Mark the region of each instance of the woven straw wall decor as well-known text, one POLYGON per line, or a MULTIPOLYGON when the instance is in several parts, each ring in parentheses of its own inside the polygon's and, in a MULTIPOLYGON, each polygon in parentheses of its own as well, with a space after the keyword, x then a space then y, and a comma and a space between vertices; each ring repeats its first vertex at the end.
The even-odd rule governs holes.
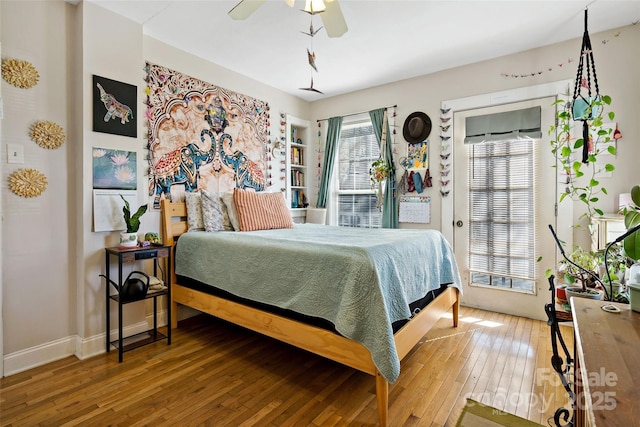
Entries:
POLYGON ((27 168, 23 168, 15 171, 9 175, 9 189, 15 194, 19 196, 28 198, 40 196, 46 189, 48 184, 46 176, 42 173, 35 169, 27 168))
POLYGON ((30 88, 38 84, 39 78, 39 74, 36 68, 32 64, 27 61, 14 59, 7 59, 2 62, 2 78, 10 84, 16 87, 26 89, 30 88))
POLYGON ((65 142, 65 134, 63 128, 54 122, 48 121, 38 121, 32 125, 30 133, 30 138, 42 148, 53 149, 59 148, 65 142))

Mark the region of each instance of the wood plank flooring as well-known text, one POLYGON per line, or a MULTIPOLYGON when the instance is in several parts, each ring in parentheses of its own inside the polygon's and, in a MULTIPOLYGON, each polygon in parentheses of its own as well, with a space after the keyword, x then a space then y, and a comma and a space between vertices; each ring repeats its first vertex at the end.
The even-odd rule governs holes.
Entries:
MULTIPOLYGON (((0 426, 54 425, 59 426, 297 426, 376 426, 377 418, 374 378, 368 375, 205 315, 183 321, 174 332, 171 347, 162 341, 125 353, 123 363, 118 363, 116 350, 82 361, 71 357, 21 373, 0 379, 0 426)), ((568 398, 550 365, 551 349, 548 326, 544 322, 462 307, 459 328, 452 328, 450 319, 443 318, 406 357, 402 363, 400 380, 390 386, 390 426, 454 426, 468 397, 545 425, 557 407, 567 405, 568 398)), ((572 328, 563 327, 564 335, 573 349, 572 328)))

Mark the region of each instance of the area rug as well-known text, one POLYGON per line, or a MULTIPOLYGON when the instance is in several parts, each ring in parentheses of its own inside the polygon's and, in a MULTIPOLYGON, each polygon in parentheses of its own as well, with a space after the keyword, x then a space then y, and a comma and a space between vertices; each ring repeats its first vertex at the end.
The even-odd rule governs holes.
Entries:
POLYGON ((539 424, 517 416, 483 404, 469 398, 455 427, 545 427, 539 424))

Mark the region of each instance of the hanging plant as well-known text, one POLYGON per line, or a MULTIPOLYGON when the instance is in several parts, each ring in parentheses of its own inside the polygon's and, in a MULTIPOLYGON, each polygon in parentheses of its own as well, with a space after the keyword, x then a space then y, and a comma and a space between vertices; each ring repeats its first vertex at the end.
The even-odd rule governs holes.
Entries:
MULTIPOLYGON (((604 108, 612 103, 609 96, 604 95, 597 97, 591 98, 586 108, 591 118, 585 122, 588 127, 588 138, 586 142, 584 136, 575 139, 571 138, 572 121, 571 105, 565 101, 561 100, 556 101, 554 105, 562 104, 556 115, 556 125, 552 125, 549 130, 551 150, 558 161, 558 166, 566 176, 566 184, 565 191, 560 196, 560 202, 567 198, 584 204, 585 211, 578 219, 586 218, 589 225, 595 216, 601 216, 605 213, 597 206, 600 194, 608 195, 607 190, 598 178, 601 174, 615 171, 614 165, 607 163, 603 164, 602 155, 616 155, 616 148, 613 143, 613 129, 603 127, 604 108), (586 162, 581 161, 575 154, 583 152, 584 147, 587 152, 586 162)), ((615 117, 615 113, 611 110, 606 116, 612 122, 615 117)))
POLYGON ((392 169, 386 160, 379 158, 373 162, 370 169, 370 175, 371 185, 373 189, 379 184, 384 182, 388 176, 390 176, 392 169))

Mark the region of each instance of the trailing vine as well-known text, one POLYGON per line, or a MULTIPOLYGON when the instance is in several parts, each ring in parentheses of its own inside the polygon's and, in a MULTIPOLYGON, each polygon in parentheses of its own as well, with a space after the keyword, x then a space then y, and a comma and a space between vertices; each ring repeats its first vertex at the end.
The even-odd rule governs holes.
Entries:
MULTIPOLYGON (((589 225, 595 216, 601 216, 605 213, 597 206, 601 194, 608 195, 607 189, 597 177, 602 173, 609 173, 615 171, 615 166, 609 163, 603 164, 597 160, 604 154, 616 155, 616 146, 610 143, 613 139, 613 129, 608 129, 603 126, 604 109, 611 104, 611 98, 607 95, 590 98, 586 116, 591 117, 587 122, 589 129, 589 140, 585 142, 584 137, 572 138, 571 133, 572 127, 571 103, 561 100, 556 101, 553 105, 563 104, 556 114, 556 124, 551 126, 549 130, 551 150, 558 161, 557 167, 561 168, 566 178, 566 189, 560 196, 559 203, 567 198, 584 204, 585 211, 578 219, 586 218, 589 225), (576 153, 581 151, 585 143, 589 144, 589 153, 585 163, 576 157, 576 153)), ((606 116, 612 123, 616 114, 611 110, 606 116)))

